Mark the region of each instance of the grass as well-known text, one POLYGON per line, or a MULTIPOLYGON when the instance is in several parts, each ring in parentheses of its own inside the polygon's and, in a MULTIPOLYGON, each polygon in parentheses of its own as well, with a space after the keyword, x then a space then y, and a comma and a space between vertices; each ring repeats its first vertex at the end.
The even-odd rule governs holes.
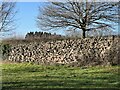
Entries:
POLYGON ((23 90, 38 89, 40 90, 41 88, 44 89, 63 89, 68 88, 73 90, 73 88, 76 89, 88 89, 88 88, 93 90, 94 87, 94 89, 97 88, 102 89, 104 88, 119 89, 119 87, 120 83, 118 79, 120 78, 118 71, 118 70, 120 67, 118 66, 111 66, 101 67, 99 66, 87 68, 84 69, 79 67, 72 67, 63 65, 55 66, 51 66, 35 65, 27 63, 3 63, 2 66, 2 89, 4 90, 8 90, 8 89, 12 90, 16 89, 17 90, 23 90))

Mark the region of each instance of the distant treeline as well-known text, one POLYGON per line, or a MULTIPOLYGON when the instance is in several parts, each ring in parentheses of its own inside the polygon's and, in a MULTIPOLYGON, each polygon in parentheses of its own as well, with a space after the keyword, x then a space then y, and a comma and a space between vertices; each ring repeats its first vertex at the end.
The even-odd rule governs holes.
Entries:
POLYGON ((30 32, 26 34, 25 39, 53 39, 62 38, 65 37, 61 35, 57 35, 56 33, 53 34, 45 32, 30 32))

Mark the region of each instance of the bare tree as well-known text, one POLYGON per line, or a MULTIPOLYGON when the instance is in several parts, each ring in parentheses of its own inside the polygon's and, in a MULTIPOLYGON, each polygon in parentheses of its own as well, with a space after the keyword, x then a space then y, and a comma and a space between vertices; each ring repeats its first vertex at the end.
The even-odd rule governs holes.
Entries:
POLYGON ((0 32, 4 32, 9 31, 15 29, 15 27, 14 20, 15 22, 14 18, 16 14, 15 7, 15 2, 2 2, 0 6, 0 32))
POLYGON ((84 39, 86 34, 86 31, 97 30, 110 30, 114 29, 114 24, 118 23, 118 4, 120 4, 120 2, 94 2, 91 0, 91 2, 87 2, 87 0, 83 2, 80 0, 78 1, 80 2, 73 0, 75 1, 59 2, 51 2, 50 5, 47 6, 42 9, 39 6, 39 11, 40 13, 37 18, 37 22, 38 28, 45 30, 61 29, 68 30, 78 30, 76 29, 82 30, 83 34, 82 33, 84 39))

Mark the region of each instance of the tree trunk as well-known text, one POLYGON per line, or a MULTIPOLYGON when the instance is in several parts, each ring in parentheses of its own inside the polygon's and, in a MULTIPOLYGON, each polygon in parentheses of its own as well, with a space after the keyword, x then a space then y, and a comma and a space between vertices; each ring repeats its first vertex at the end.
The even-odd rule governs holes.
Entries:
POLYGON ((83 38, 87 37, 85 35, 85 30, 83 30, 83 38))

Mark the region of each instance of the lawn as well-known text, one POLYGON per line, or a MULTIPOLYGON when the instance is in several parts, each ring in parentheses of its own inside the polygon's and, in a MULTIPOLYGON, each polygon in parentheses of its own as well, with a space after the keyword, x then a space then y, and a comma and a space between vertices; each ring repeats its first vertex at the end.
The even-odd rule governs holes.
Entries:
POLYGON ((2 66, 2 89, 5 90, 15 90, 13 89, 20 90, 26 90, 35 89, 33 90, 39 89, 37 90, 46 89, 64 89, 62 88, 71 89, 88 89, 88 88, 92 90, 96 88, 103 89, 103 88, 112 89, 118 89, 120 84, 119 80, 118 80, 120 77, 118 71, 118 70, 120 67, 120 66, 109 66, 103 67, 99 66, 86 68, 76 67, 72 67, 65 65, 43 66, 45 65, 35 65, 28 63, 3 63, 2 66))

